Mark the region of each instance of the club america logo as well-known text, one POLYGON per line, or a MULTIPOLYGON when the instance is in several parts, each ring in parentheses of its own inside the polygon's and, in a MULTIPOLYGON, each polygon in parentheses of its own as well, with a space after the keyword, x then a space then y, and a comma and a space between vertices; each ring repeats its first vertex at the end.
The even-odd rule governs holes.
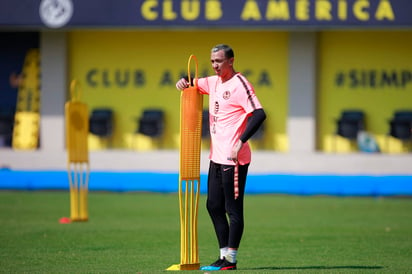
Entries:
POLYGON ((231 95, 230 91, 225 91, 223 94, 223 99, 228 100, 229 99, 231 95))
POLYGON ((73 14, 73 5, 71 0, 42 0, 40 4, 39 11, 40 17, 43 23, 47 26, 51 28, 58 28, 63 26, 67 24, 71 18, 73 14))

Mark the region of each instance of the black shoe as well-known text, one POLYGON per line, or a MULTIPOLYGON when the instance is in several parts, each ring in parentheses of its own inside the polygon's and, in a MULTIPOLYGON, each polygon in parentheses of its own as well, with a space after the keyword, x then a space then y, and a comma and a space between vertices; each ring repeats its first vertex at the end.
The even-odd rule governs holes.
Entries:
POLYGON ((219 259, 215 261, 215 262, 210 265, 211 266, 219 267, 224 263, 225 259, 223 259, 219 258, 219 259))
POLYGON ((225 259, 224 259, 222 264, 220 265, 220 269, 218 270, 235 270, 237 269, 236 264, 237 263, 232 263, 228 261, 225 259))
POLYGON ((200 267, 200 270, 211 271, 213 271, 220 270, 220 266, 225 262, 225 259, 220 259, 219 257, 219 259, 212 263, 212 264, 205 266, 200 267))

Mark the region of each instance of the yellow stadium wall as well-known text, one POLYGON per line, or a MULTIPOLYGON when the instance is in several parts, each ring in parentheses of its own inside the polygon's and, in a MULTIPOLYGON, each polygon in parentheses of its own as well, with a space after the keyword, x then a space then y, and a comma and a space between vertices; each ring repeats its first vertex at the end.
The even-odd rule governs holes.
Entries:
POLYGON ((335 139, 334 134, 336 130, 336 121, 343 109, 361 109, 365 111, 366 117, 366 131, 372 134, 378 142, 382 152, 395 153, 407 151, 408 148, 396 139, 386 137, 389 130, 389 121, 396 109, 412 109, 412 36, 410 31, 335 31, 333 32, 323 32, 319 35, 318 106, 318 146, 320 150, 331 152, 335 150, 332 142, 336 141, 336 151, 341 152, 348 152, 356 150, 356 146, 339 137, 335 139), (388 74, 391 79, 387 79, 388 74))
MULTIPOLYGON (((111 107, 115 114, 114 134, 110 143, 112 148, 145 150, 146 149, 177 149, 179 144, 179 105, 180 95, 175 86, 175 82, 183 75, 187 74, 187 59, 193 53, 199 61, 199 72, 200 76, 213 74, 210 63, 210 49, 217 43, 227 43, 235 49, 235 69, 247 76, 254 86, 268 116, 265 126, 265 135, 264 140, 256 144, 252 142, 252 146, 271 150, 286 151, 288 147, 286 132, 287 102, 287 86, 288 39, 287 32, 246 31, 112 31, 74 31, 69 34, 70 79, 77 79, 82 85, 82 101, 88 105, 90 110, 99 107, 111 107), (143 110, 149 107, 162 108, 166 113, 166 123, 164 136, 158 144, 142 136, 136 135, 137 121, 143 110)), ((106 148, 109 144, 90 136, 91 149, 106 148)), ((204 105, 207 106, 208 98, 204 97, 204 105)))

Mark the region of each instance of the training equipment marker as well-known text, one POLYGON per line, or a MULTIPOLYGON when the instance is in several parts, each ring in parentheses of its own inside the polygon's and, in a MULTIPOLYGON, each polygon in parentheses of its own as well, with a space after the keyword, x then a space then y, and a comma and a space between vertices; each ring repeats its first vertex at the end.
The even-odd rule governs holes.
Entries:
POLYGON ((18 150, 32 150, 37 149, 39 140, 40 110, 40 55, 38 49, 30 49, 26 55, 23 68, 22 78, 22 82, 19 87, 17 99, 17 106, 15 116, 15 122, 13 131, 12 148, 18 150))
POLYGON ((70 191, 70 217, 71 221, 88 221, 88 201, 87 197, 88 193, 88 183, 90 170, 89 166, 88 149, 88 140, 89 124, 88 109, 86 104, 80 102, 80 85, 74 80, 73 80, 70 87, 71 95, 71 101, 65 103, 65 109, 66 135, 68 159, 68 172, 70 191))
POLYGON ((181 235, 180 239, 181 249, 180 264, 174 264, 166 270, 198 270, 200 266, 198 250, 198 235, 197 230, 198 208, 200 189, 200 163, 201 141, 201 132, 203 101, 203 97, 198 91, 196 84, 192 84, 192 80, 190 74, 190 69, 191 61, 194 60, 196 65, 195 78, 197 78, 198 66, 196 56, 190 55, 188 63, 188 67, 189 87, 183 90, 181 94, 180 119, 180 161, 179 184, 178 194, 179 200, 181 235))

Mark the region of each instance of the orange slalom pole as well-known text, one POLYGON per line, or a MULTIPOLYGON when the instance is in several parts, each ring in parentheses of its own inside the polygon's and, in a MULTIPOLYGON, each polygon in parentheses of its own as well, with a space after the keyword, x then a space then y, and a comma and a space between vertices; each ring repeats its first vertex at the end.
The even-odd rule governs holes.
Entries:
MULTIPOLYGON (((178 191, 179 199, 180 221, 180 245, 181 249, 180 254, 180 264, 171 265, 167 270, 197 270, 200 266, 198 250, 198 237, 197 232, 198 206, 200 194, 200 163, 201 141, 201 130, 203 102, 203 96, 199 93, 196 85, 191 85, 182 91, 181 95, 180 118, 180 165, 178 191)), ((198 68, 196 56, 190 55, 188 63, 189 84, 191 82, 190 69, 191 61, 194 60, 196 67, 195 76, 197 79, 198 68)))

